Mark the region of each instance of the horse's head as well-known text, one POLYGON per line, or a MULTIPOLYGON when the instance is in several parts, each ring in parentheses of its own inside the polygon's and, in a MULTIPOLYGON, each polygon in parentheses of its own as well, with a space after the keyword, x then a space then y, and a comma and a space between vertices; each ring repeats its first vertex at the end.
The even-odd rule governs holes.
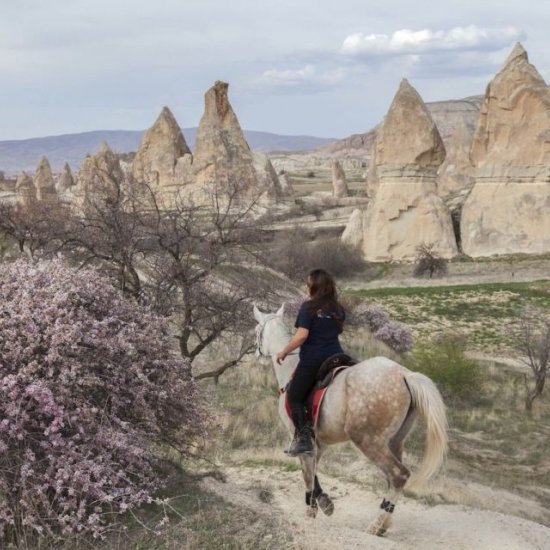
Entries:
POLYGON ((255 329, 256 333, 256 357, 270 357, 281 351, 281 336, 287 336, 287 330, 283 322, 284 308, 284 303, 276 313, 264 313, 258 309, 255 304, 253 310, 254 316, 258 324, 255 329))

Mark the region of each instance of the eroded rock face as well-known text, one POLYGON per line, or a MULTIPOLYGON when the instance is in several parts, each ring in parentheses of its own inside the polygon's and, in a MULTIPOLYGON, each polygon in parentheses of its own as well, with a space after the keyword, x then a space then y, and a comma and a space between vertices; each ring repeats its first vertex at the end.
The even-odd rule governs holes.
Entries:
POLYGON ((30 175, 24 171, 19 174, 17 179, 15 188, 16 192, 16 199, 17 203, 23 206, 28 206, 32 205, 36 202, 37 198, 36 188, 30 175))
POLYGON ((343 197, 347 197, 349 193, 346 181, 346 176, 344 171, 339 161, 336 160, 332 162, 332 174, 333 196, 338 198, 343 197))
POLYGON ((448 258, 456 255, 457 249, 450 212, 437 194, 436 174, 445 157, 445 150, 442 140, 426 106, 417 92, 407 81, 403 79, 378 135, 370 173, 376 183, 376 191, 362 217, 362 223, 358 222, 356 213, 342 236, 345 242, 361 246, 365 259, 372 261, 411 260, 415 258, 417 246, 434 243, 436 254, 448 258), (355 234, 361 229, 362 235, 355 234))
POLYGON ((445 198, 472 188, 474 183, 474 167, 470 159, 470 150, 475 129, 468 127, 465 122, 457 125, 446 147, 447 155, 444 162, 441 166, 438 173, 438 191, 439 195, 445 198))
POLYGON ((475 184, 463 207, 461 221, 462 246, 465 253, 474 257, 518 253, 544 253, 550 251, 550 92, 544 80, 533 65, 529 63, 527 53, 521 45, 517 44, 502 68, 488 85, 473 141, 470 156, 475 168, 475 184))
POLYGON ((178 187, 192 183, 192 155, 179 126, 172 113, 168 107, 164 107, 152 127, 145 133, 132 165, 132 175, 138 181, 148 183, 154 190, 178 187))
POLYGON ((86 157, 79 171, 77 179, 77 184, 73 189, 73 196, 75 204, 80 206, 85 205, 88 198, 93 198, 94 194, 115 192, 118 184, 124 182, 125 177, 118 158, 111 150, 106 143, 103 143, 99 151, 95 155, 86 157))
POLYGON ((34 184, 36 191, 37 200, 46 203, 54 203, 58 201, 58 197, 55 188, 55 183, 49 161, 46 157, 42 157, 37 167, 34 177, 34 184))
POLYGON ((244 188, 258 186, 258 179, 254 166, 252 153, 246 141, 238 120, 228 100, 228 84, 218 80, 205 94, 205 111, 198 127, 193 163, 196 184, 201 186, 210 184, 225 185, 229 184, 244 188))
POLYGON ((62 171, 56 183, 56 190, 59 195, 63 195, 67 191, 72 188, 75 184, 74 178, 70 167, 68 163, 65 163, 62 171))
POLYGON ((284 191, 277 174, 269 158, 263 152, 253 152, 254 166, 258 180, 259 192, 264 191, 265 193, 265 197, 270 201, 278 201, 283 197, 284 191))

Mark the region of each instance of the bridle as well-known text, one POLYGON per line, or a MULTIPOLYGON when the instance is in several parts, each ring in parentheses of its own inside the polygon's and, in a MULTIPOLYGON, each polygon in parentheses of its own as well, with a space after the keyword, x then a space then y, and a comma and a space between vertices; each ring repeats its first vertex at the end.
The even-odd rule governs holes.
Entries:
POLYGON ((263 337, 264 330, 268 322, 278 317, 277 314, 267 314, 263 322, 259 327, 256 332, 256 357, 270 357, 269 355, 264 353, 262 349, 262 345, 263 337))
MULTIPOLYGON (((260 325, 256 332, 256 350, 255 354, 257 358, 262 357, 270 357, 270 355, 265 353, 262 349, 262 344, 264 331, 267 323, 280 317, 275 313, 270 314, 266 314, 264 321, 260 325)), ((287 355, 294 355, 298 353, 297 350, 287 355)))

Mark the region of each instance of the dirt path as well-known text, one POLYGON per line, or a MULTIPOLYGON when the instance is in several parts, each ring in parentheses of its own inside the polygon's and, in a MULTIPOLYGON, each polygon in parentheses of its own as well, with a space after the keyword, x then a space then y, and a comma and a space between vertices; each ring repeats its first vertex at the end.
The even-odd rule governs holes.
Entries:
MULTIPOLYGON (((509 515, 457 505, 441 505, 429 506, 405 497, 396 509, 394 526, 383 539, 365 534, 367 525, 377 514, 382 494, 374 494, 356 484, 342 481, 323 474, 321 479, 325 490, 330 493, 335 503, 335 514, 328 518, 320 512, 315 520, 306 518, 301 474, 270 467, 254 468, 233 466, 223 470, 227 476, 226 484, 208 477, 204 481, 205 487, 235 505, 253 509, 261 514, 276 516, 283 531, 291 528, 296 549, 345 549, 362 548, 390 550, 394 549, 497 550, 540 550, 550 548, 550 529, 540 524, 509 515)), ((264 536, 262 547, 274 547, 278 533, 264 536)))

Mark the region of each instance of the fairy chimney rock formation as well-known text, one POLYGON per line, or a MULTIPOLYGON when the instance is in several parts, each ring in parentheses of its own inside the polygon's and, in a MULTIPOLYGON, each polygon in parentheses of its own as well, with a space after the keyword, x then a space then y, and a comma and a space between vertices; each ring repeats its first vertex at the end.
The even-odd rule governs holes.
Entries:
POLYGON ((347 197, 349 194, 348 188, 346 182, 346 176, 344 171, 339 161, 335 159, 332 163, 332 174, 333 196, 338 198, 343 197, 347 197))
POLYGON ((55 183, 49 161, 46 157, 42 157, 37 167, 34 177, 34 184, 36 191, 37 200, 47 203, 54 203, 58 201, 57 193, 55 187, 55 183))
POLYGON ((138 181, 148 183, 154 189, 160 189, 175 188, 192 182, 191 166, 192 162, 192 155, 179 126, 172 113, 168 107, 163 107, 162 111, 152 126, 147 131, 143 137, 138 150, 132 164, 132 175, 138 181))
POLYGON ((282 198, 285 192, 277 174, 268 156, 264 153, 255 151, 253 154, 254 167, 258 181, 259 192, 263 191, 267 200, 276 202, 282 198))
POLYGON ((210 184, 223 185, 232 185, 246 189, 259 185, 252 153, 246 141, 238 120, 228 100, 228 84, 218 80, 205 94, 205 110, 198 127, 193 162, 196 184, 202 186, 210 184))
POLYGON ((35 203, 37 198, 36 188, 30 175, 24 171, 19 174, 17 179, 15 188, 16 192, 16 199, 17 203, 23 206, 29 206, 35 203))
POLYGON ((62 171, 56 183, 56 190, 59 196, 63 194, 70 189, 75 185, 74 177, 73 176, 72 171, 68 163, 65 163, 62 171))
POLYGON ((528 253, 546 253, 550 251, 550 91, 542 77, 528 59, 527 53, 519 42, 514 48, 502 68, 488 85, 479 118, 471 149, 470 156, 475 168, 475 184, 462 209, 461 230, 463 249, 466 254, 477 257, 499 254, 528 253))
POLYGON ((370 172, 376 180, 376 192, 359 222, 355 213, 343 236, 343 241, 361 246, 364 257, 369 261, 411 260, 416 257, 418 245, 434 243, 434 252, 448 259, 458 253, 450 212, 437 194, 436 174, 445 157, 445 147, 429 112, 420 96, 407 80, 403 79, 378 134, 370 172), (362 230, 362 235, 356 236, 357 230, 362 230))
POLYGON ((77 184, 73 189, 73 197, 76 205, 81 206, 86 203, 87 198, 91 199, 96 195, 100 193, 103 195, 112 191, 115 192, 118 185, 125 181, 125 177, 117 156, 109 147, 106 143, 103 143, 98 151, 95 155, 86 157, 80 168, 77 178, 77 184))

